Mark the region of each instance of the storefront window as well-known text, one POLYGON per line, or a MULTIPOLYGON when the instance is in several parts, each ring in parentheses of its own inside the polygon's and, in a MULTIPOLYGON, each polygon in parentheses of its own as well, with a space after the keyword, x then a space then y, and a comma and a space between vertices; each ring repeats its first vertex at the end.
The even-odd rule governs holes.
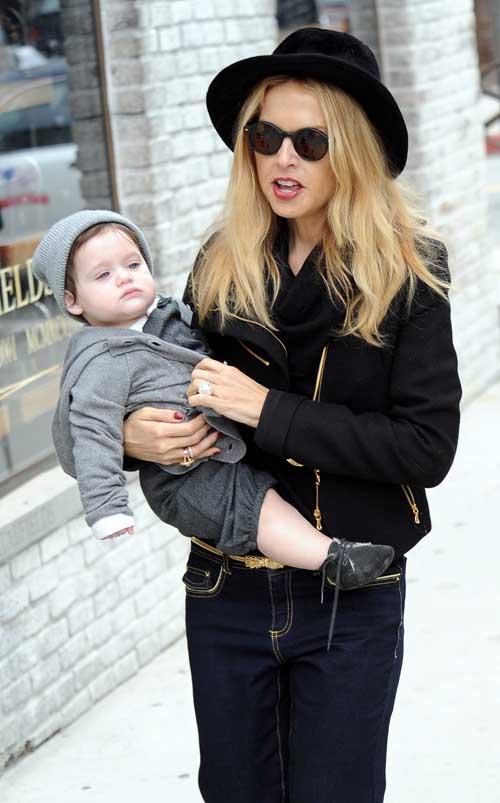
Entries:
POLYGON ((60 314, 49 290, 41 285, 31 274, 31 257, 36 246, 47 229, 59 218, 85 206, 80 191, 80 173, 76 166, 77 148, 72 139, 66 61, 64 57, 60 6, 58 0, 3 3, 0 18, 0 483, 38 462, 52 452, 50 424, 58 392, 61 363, 68 337, 75 325, 71 320, 60 314))

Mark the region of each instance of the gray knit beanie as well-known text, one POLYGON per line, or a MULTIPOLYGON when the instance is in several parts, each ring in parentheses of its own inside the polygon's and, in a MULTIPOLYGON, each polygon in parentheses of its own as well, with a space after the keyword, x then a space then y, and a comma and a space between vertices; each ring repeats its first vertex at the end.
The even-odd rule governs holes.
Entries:
POLYGON ((69 255, 74 242, 80 234, 95 225, 102 223, 117 223, 126 227, 135 233, 140 243, 140 249, 149 269, 153 274, 153 261, 147 242, 141 230, 132 222, 119 214, 109 210, 82 210, 66 217, 54 224, 45 235, 37 247, 33 256, 32 265, 32 271, 37 278, 51 288, 57 303, 63 313, 76 320, 83 321, 83 317, 73 315, 66 310, 64 299, 65 281, 69 255))

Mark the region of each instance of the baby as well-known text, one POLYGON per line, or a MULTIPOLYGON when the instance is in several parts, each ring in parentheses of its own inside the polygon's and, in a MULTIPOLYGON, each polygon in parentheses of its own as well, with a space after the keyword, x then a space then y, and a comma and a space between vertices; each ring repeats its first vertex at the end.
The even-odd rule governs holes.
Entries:
POLYGON ((234 423, 208 409, 192 410, 185 399, 194 366, 210 352, 202 332, 190 327, 192 311, 180 301, 158 296, 152 274, 152 259, 146 240, 137 225, 111 211, 84 210, 61 220, 48 231, 33 256, 33 271, 38 278, 50 286, 60 310, 84 323, 70 338, 64 362, 59 399, 53 423, 54 445, 63 469, 77 479, 86 519, 96 537, 101 540, 133 533, 134 521, 128 502, 123 462, 122 425, 126 415, 144 406, 161 407, 181 411, 186 420, 202 412, 208 424, 220 433, 217 441, 218 453, 197 462, 186 448, 184 463, 160 467, 170 475, 168 498, 163 508, 165 520, 188 536, 197 534, 227 554, 242 555, 257 549, 280 564, 322 572, 324 582, 348 590, 371 582, 384 572, 395 557, 391 546, 333 540, 318 530, 277 494, 273 477, 241 461, 246 448, 234 423))

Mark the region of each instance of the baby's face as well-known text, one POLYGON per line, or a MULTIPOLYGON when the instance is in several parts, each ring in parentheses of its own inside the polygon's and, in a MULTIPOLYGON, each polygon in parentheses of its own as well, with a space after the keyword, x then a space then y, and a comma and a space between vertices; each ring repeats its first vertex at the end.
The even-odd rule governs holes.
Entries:
POLYGON ((155 299, 156 290, 153 278, 136 244, 123 232, 110 228, 93 237, 81 246, 76 255, 73 272, 76 288, 76 298, 69 292, 65 290, 65 298, 68 311, 75 315, 83 315, 90 325, 103 326, 128 327, 144 315, 155 299))

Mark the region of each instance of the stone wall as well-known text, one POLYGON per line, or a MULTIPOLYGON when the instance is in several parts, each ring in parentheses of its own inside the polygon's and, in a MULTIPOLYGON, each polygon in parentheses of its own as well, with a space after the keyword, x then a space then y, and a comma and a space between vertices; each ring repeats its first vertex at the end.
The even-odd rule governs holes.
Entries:
MULTIPOLYGON (((183 631, 183 588, 180 582, 188 541, 153 517, 135 481, 128 485, 137 521, 135 536, 104 543, 95 542, 83 520, 75 483, 56 468, 39 476, 2 500, 0 517, 0 767, 36 746, 76 718, 180 636, 183 631)), ((273 49, 276 32, 273 0, 101 0, 107 99, 120 210, 143 227, 157 258, 159 282, 164 290, 179 293, 204 230, 217 214, 227 177, 230 154, 211 128, 203 101, 210 79, 221 67, 236 59, 273 49)), ((69 63, 75 140, 79 146, 78 165, 82 172, 82 191, 89 206, 111 206, 112 193, 106 167, 105 122, 91 2, 87 0, 63 0, 66 51, 69 63)))
MULTIPOLYGON (((377 0, 380 56, 385 79, 401 106, 410 131, 409 161, 403 176, 422 196, 425 215, 447 238, 453 282, 452 301, 455 339, 466 400, 476 395, 500 375, 500 335, 495 287, 497 269, 493 262, 487 228, 487 196, 485 184, 485 157, 484 134, 479 104, 479 76, 475 32, 474 6, 472 0, 377 0)), ((369 0, 354 0, 354 23, 358 18, 365 31, 370 17, 375 21, 375 5, 369 0)))
MULTIPOLYGON (((0 576, 0 769, 13 758, 35 747, 81 715, 106 694, 135 673, 183 633, 183 587, 180 581, 188 541, 167 525, 160 525, 146 504, 137 483, 132 483, 129 488, 136 519, 135 536, 104 543, 95 540, 79 513, 21 550, 15 552, 15 532, 21 537, 24 529, 22 521, 10 523, 14 537, 8 539, 8 524, 3 519, 0 576), (4 554, 9 547, 13 554, 9 557, 4 554)), ((10 495, 10 503, 20 510, 29 510, 26 530, 40 525, 40 506, 45 505, 41 515, 51 519, 50 502, 42 497, 38 478, 10 495), (31 491, 40 496, 38 504, 28 497, 31 491)), ((54 468, 50 482, 66 488, 65 494, 53 502, 69 512, 78 510, 79 504, 73 483, 54 468)))

